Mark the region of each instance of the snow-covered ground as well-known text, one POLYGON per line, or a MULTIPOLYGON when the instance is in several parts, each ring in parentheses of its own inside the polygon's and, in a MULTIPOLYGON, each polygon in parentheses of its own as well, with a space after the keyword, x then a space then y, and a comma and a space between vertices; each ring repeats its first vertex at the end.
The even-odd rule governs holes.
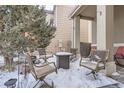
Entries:
MULTIPOLYGON (((54 83, 54 87, 67 87, 65 88, 74 87, 99 87, 113 84, 118 83, 118 87, 124 87, 124 85, 119 83, 119 82, 116 81, 107 77, 103 74, 99 73, 98 75, 98 79, 96 80, 94 79, 92 75, 86 76, 86 73, 88 73, 91 71, 87 69, 79 66, 79 58, 77 61, 71 62, 70 63, 70 69, 58 69, 58 73, 56 74, 57 73, 52 73, 48 75, 45 79, 48 84, 52 84, 52 82, 54 83)), ((19 80, 18 82, 17 80, 16 87, 27 88, 32 87, 38 82, 33 78, 34 77, 30 74, 29 73, 25 79, 23 75, 19 75, 19 80), (18 87, 18 83, 19 81, 19 86, 18 87)), ((14 78, 18 79, 18 68, 15 68, 17 69, 13 72, 9 73, 10 72, 0 71, 0 88, 5 88, 4 83, 8 80, 12 78, 14 78)), ((56 57, 54 56, 53 58, 49 58, 49 61, 56 62, 56 57)))
MULTIPOLYGON (((45 81, 50 85, 52 85, 53 82, 54 86, 54 87, 59 88, 81 88, 79 87, 86 88, 93 88, 105 86, 112 85, 114 84, 118 87, 124 87, 124 85, 119 82, 114 80, 110 78, 105 76, 106 75, 102 73, 98 73, 97 80, 95 80, 92 74, 87 76, 86 74, 90 72, 91 72, 91 71, 83 67, 80 67, 79 65, 80 59, 76 60, 75 62, 71 62, 70 64, 70 68, 68 69, 61 69, 63 68, 58 69, 58 73, 56 74, 55 72, 46 76, 45 81)), ((53 58, 50 59, 53 60, 53 58)))
MULTIPOLYGON (((24 88, 29 87, 33 87, 31 86, 35 85, 36 81, 32 75, 31 74, 27 74, 26 78, 24 78, 24 75, 20 74, 18 74, 18 65, 15 70, 13 72, 3 71, 0 70, 0 88, 5 88, 7 87, 3 84, 10 79, 17 79, 16 86, 17 87, 24 88)), ((4 60, 3 56, 0 56, 0 67, 4 65, 4 60)), ((17 61, 18 59, 17 58, 13 59, 17 61)))
POLYGON ((0 67, 4 65, 4 57, 2 56, 0 56, 0 67))
POLYGON ((24 75, 21 75, 21 74, 18 75, 18 70, 16 69, 15 71, 12 72, 6 72, 6 71, 3 71, 2 72, 0 71, 0 88, 6 88, 6 86, 4 84, 7 80, 9 80, 9 79, 17 79, 17 82, 16 82, 16 87, 18 87, 18 88, 28 88, 34 85, 33 85, 36 81, 31 74, 27 74, 26 78, 24 78, 24 75), (18 77, 18 76, 20 76, 18 77), (19 81, 18 80, 19 79, 19 81), (19 84, 19 85, 18 85, 19 84))

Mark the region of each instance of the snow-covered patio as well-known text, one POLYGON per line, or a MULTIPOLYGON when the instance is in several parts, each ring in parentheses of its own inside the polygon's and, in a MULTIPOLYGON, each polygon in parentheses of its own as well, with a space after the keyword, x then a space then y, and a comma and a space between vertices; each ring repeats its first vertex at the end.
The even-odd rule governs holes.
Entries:
POLYGON ((117 87, 124 87, 123 84, 120 83, 110 78, 105 76, 106 75, 102 73, 98 73, 98 76, 96 81, 93 76, 92 75, 92 74, 87 76, 86 74, 90 72, 91 72, 91 71, 83 67, 80 67, 79 65, 80 59, 79 59, 75 61, 70 63, 70 69, 58 69, 58 73, 57 74, 55 73, 49 74, 45 79, 46 82, 51 85, 53 82, 54 86, 54 87, 59 88, 82 88, 80 87, 84 88, 88 88, 101 87, 115 84, 116 85, 117 83, 117 87))
MULTIPOLYGON (((70 69, 61 69, 63 68, 58 69, 58 73, 56 74, 57 73, 52 73, 47 76, 46 76, 45 80, 50 86, 53 82, 55 88, 87 88, 104 87, 124 87, 124 85, 123 84, 108 77, 107 77, 102 73, 98 73, 98 76, 96 80, 94 79, 92 75, 87 75, 89 76, 85 75, 91 71, 87 69, 79 66, 79 59, 73 62, 70 62, 70 69)), ((16 70, 14 72, 8 73, 10 72, 0 71, 0 86, 1 88, 5 88, 6 86, 5 87, 4 83, 11 78, 15 78, 18 79, 19 77, 19 81, 18 82, 17 80, 16 87, 26 88, 30 88, 34 86, 37 82, 33 77, 31 74, 28 74, 25 79, 23 75, 19 75, 19 76, 18 78, 18 73, 17 69, 18 69, 17 67, 16 70), (18 83, 19 82, 19 85, 18 83)), ((56 56, 53 57, 48 59, 48 61, 55 62, 56 62, 56 56)), ((37 85, 37 87, 41 85, 42 84, 44 83, 40 82, 41 83, 37 85)))

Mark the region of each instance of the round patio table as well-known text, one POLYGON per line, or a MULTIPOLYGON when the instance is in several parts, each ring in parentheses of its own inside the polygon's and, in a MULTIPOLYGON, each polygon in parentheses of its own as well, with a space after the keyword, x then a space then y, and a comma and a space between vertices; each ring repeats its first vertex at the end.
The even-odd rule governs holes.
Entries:
POLYGON ((71 57, 72 53, 66 52, 58 52, 56 53, 57 61, 57 66, 58 68, 69 69, 70 59, 70 55, 71 57))
POLYGON ((17 79, 10 79, 3 84, 8 88, 15 88, 16 87, 16 83, 17 79))

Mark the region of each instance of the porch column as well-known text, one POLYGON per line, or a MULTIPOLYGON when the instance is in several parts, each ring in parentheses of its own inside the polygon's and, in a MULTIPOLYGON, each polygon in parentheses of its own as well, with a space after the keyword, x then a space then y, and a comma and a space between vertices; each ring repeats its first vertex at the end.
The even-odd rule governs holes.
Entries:
POLYGON ((88 21, 88 42, 92 43, 92 21, 88 21))
POLYGON ((80 49, 80 17, 79 16, 75 16, 73 20, 73 46, 71 47, 76 48, 78 48, 78 52, 80 49))
POLYGON ((110 53, 109 60, 113 60, 113 32, 114 18, 114 11, 113 6, 106 5, 108 6, 104 5, 98 5, 97 8, 97 49, 101 50, 108 49, 110 50, 110 53))

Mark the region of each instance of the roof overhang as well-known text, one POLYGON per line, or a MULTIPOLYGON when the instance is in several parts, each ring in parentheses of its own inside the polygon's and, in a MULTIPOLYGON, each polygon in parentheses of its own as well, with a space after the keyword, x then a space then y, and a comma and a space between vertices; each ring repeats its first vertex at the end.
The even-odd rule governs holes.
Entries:
POLYGON ((79 5, 81 6, 77 6, 72 12, 69 17, 71 19, 72 19, 76 16, 80 16, 80 19, 93 20, 96 18, 96 6, 94 5, 79 5))
POLYGON ((86 6, 80 5, 78 6, 73 10, 69 16, 70 19, 79 14, 83 11, 81 10, 86 8, 86 6))

